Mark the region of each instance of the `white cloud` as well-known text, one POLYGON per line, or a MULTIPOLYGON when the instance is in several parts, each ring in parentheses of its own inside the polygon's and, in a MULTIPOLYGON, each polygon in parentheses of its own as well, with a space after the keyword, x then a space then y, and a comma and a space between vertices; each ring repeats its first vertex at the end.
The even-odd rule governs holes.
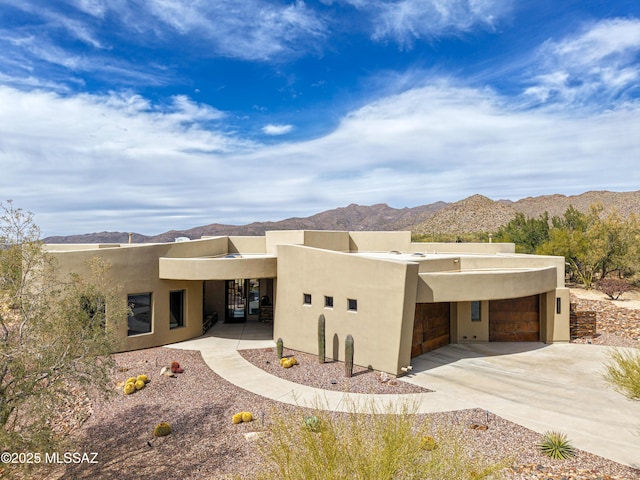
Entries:
POLYGON ((307 44, 325 36, 327 32, 325 24, 317 13, 306 7, 305 2, 299 1, 285 5, 279 5, 258 0, 248 0, 241 2, 231 0, 211 2, 207 1, 152 0, 143 4, 150 14, 183 36, 197 35, 200 39, 210 41, 212 49, 221 55, 249 60, 265 60, 277 56, 289 56, 303 49, 307 44))
POLYGON ((262 130, 266 135, 271 135, 275 136, 282 135, 286 134, 292 131, 293 127, 292 125, 284 125, 268 124, 263 127, 262 130))
POLYGON ((609 19, 590 25, 577 34, 558 41, 549 40, 539 49, 535 65, 537 70, 542 72, 535 75, 531 80, 532 85, 524 92, 541 102, 553 101, 564 103, 587 103, 601 105, 614 101, 619 102, 618 97, 624 96, 627 90, 637 89, 640 73, 637 57, 640 52, 640 19, 609 19))
POLYGON ((397 42, 404 47, 410 47, 416 39, 430 39, 443 35, 457 35, 468 31, 474 28, 493 29, 496 22, 510 10, 512 2, 503 0, 389 0, 383 1, 351 0, 350 4, 364 12, 371 14, 373 19, 373 38, 377 40, 385 40, 390 39, 397 42))
POLYGON ((365 204, 387 202, 396 207, 420 205, 440 200, 454 201, 479 192, 494 198, 520 198, 530 195, 557 193, 573 194, 593 189, 636 190, 636 178, 627 173, 635 170, 640 151, 640 105, 629 104, 611 111, 589 113, 554 110, 519 110, 493 91, 457 87, 444 80, 375 101, 345 116, 334 132, 315 140, 273 145, 256 144, 214 129, 211 123, 225 120, 218 111, 210 111, 186 97, 176 97, 172 105, 157 105, 140 96, 121 92, 103 96, 88 95, 60 96, 52 93, 20 91, 0 86, 0 192, 19 206, 34 212, 46 235, 108 230, 135 231, 148 234, 212 223, 245 223, 311 214, 355 202, 365 204))

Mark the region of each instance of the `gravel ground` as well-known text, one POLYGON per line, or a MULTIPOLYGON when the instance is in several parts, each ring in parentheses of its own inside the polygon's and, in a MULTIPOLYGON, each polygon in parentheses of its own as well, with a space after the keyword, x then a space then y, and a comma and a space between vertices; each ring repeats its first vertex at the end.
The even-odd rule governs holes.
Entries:
MULTIPOLYGON (((118 366, 113 376, 114 394, 109 400, 81 398, 77 418, 90 417, 72 432, 77 452, 98 452, 97 463, 61 466, 39 465, 29 478, 102 479, 130 478, 143 479, 198 479, 253 478, 265 468, 255 444, 244 437, 246 433, 264 430, 274 410, 302 417, 306 412, 301 408, 276 402, 240 389, 212 372, 197 352, 161 347, 113 355, 118 366), (129 396, 123 395, 119 385, 129 377, 141 373, 149 374, 151 381, 147 387, 129 396), (159 369, 175 360, 186 370, 175 378, 159 376, 159 369), (173 433, 167 437, 153 438, 153 426, 162 420, 172 424, 173 433), (241 411, 252 411, 256 421, 235 425, 231 423, 232 415, 241 411)), ((570 461, 556 461, 541 455, 536 446, 540 438, 539 434, 490 414, 487 431, 469 429, 470 423, 485 423, 486 413, 480 410, 465 410, 423 416, 434 425, 454 425, 460 428, 473 451, 488 458, 513 458, 512 466, 506 472, 505 478, 516 480, 551 480, 640 479, 640 472, 600 457, 581 451, 570 461)), ((338 382, 343 378, 343 365, 337 361, 321 366, 313 356, 299 355, 300 364, 286 372, 291 380, 320 387, 370 393, 405 393, 410 385, 379 382, 374 372, 358 371, 347 384, 338 382), (333 377, 337 382, 334 386, 330 381, 333 377)), ((616 344, 634 340, 632 330, 624 327, 615 310, 606 305, 594 304, 598 309, 598 330, 603 332, 597 342, 616 344), (620 330, 613 330, 616 324, 622 325, 620 330)), ((281 376, 285 369, 266 361, 275 357, 272 348, 240 352, 247 360, 281 376)))
POLYGON ((359 366, 354 366, 352 378, 345 378, 345 372, 344 363, 327 359, 326 363, 319 365, 318 356, 283 348, 283 357, 295 356, 299 364, 287 369, 280 366, 275 347, 266 349, 240 350, 239 352, 246 360, 273 375, 297 383, 328 390, 356 393, 387 394, 422 393, 432 391, 425 388, 399 381, 393 378, 359 366))

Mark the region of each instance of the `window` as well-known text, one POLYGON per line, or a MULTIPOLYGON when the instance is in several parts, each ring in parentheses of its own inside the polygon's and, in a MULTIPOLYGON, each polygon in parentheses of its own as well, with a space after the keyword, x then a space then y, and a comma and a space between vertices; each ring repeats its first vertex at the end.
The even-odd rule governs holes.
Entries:
POLYGON ((556 312, 557 314, 561 314, 562 310, 561 305, 561 298, 558 297, 556 300, 556 312))
POLYGON ((169 307, 170 313, 170 329, 172 329, 184 326, 184 304, 185 290, 180 290, 176 291, 170 291, 170 303, 169 307))
POLYGON ((311 305, 312 303, 312 298, 311 294, 304 293, 303 296, 303 304, 306 305, 311 305))
POLYGON ((357 303, 357 299, 348 299, 348 311, 357 311, 358 308, 357 303))
POLYGON ((142 294, 134 294, 128 295, 128 304, 130 311, 128 318, 128 335, 130 336, 148 333, 152 331, 152 293, 144 293, 142 294))
POLYGON ((479 301, 472 301, 471 304, 471 321, 477 322, 481 321, 481 302, 479 301))
POLYGON ((331 296, 325 296, 325 308, 333 308, 333 297, 331 296))

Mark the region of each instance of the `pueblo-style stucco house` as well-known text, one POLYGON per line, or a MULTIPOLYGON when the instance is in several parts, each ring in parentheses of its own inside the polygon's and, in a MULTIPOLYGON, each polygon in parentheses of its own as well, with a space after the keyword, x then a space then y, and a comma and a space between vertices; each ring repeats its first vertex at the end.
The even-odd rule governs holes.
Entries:
POLYGON ((564 287, 564 257, 515 254, 514 244, 488 243, 412 243, 410 232, 281 231, 269 231, 263 237, 216 237, 162 244, 52 245, 46 247, 57 258, 63 272, 86 272, 86 260, 98 255, 110 262, 113 277, 121 286, 133 313, 122 327, 123 351, 169 344, 200 336, 214 318, 229 322, 272 322, 274 338, 282 337, 285 347, 317 355, 317 326, 320 313, 326 318, 326 353, 329 358, 344 359, 344 339, 349 333, 354 337, 355 364, 398 375, 412 358, 449 343, 517 341, 562 342, 569 341, 569 290, 564 287))

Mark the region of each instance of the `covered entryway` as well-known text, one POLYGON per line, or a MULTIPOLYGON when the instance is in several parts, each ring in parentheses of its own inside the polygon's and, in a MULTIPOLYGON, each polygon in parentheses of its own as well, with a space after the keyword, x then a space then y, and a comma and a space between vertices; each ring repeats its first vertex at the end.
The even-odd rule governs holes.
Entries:
POLYGON ((533 295, 531 296, 511 299, 497 300, 493 300, 489 302, 489 341, 496 342, 526 342, 531 341, 536 342, 540 340, 540 304, 539 295, 533 295))
POLYGON ((448 344, 450 343, 450 302, 441 302, 439 303, 417 303, 415 313, 411 357, 413 358, 448 344))

